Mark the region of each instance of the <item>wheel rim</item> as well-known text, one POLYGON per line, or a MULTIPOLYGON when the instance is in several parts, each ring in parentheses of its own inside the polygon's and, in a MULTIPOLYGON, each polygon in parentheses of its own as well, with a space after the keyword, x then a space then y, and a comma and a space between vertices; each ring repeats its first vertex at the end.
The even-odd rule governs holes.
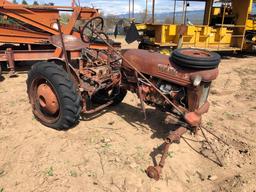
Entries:
POLYGON ((60 106, 57 94, 50 82, 48 82, 45 78, 41 77, 37 77, 33 82, 30 88, 30 97, 31 103, 33 107, 33 111, 36 117, 43 121, 44 122, 50 124, 54 123, 59 119, 60 113, 60 106))
POLYGON ((57 97, 52 89, 48 84, 44 83, 43 83, 39 85, 37 89, 37 98, 39 102, 40 106, 41 107, 46 111, 51 114, 55 114, 59 109, 59 105, 58 102, 57 97))
POLYGON ((210 58, 211 56, 211 54, 206 51, 202 50, 196 50, 190 49, 192 50, 180 50, 180 53, 184 55, 195 57, 200 58, 210 58))

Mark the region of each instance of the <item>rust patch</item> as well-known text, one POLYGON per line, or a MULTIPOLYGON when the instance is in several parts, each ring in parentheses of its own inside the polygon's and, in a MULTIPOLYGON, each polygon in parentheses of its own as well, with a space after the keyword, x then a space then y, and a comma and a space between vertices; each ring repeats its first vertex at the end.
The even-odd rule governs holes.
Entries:
POLYGON ((37 91, 38 100, 41 107, 51 114, 55 114, 59 109, 59 105, 57 97, 51 87, 47 84, 43 83, 44 84, 39 85, 37 91))

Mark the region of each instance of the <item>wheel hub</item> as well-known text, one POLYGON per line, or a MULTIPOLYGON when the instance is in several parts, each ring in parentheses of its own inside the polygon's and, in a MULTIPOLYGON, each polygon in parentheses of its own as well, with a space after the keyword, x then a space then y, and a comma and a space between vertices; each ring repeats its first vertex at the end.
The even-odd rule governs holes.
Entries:
POLYGON ((206 58, 211 56, 209 53, 203 50, 182 50, 181 53, 185 55, 190 56, 201 58, 206 58))
POLYGON ((44 84, 40 84, 37 89, 37 94, 39 103, 42 108, 51 114, 55 114, 59 109, 59 105, 57 97, 51 87, 47 84, 43 83, 44 84))

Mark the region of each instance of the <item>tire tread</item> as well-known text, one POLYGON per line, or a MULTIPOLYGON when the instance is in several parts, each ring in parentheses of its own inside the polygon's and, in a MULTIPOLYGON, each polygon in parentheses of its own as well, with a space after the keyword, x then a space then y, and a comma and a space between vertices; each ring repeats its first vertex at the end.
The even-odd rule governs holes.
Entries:
POLYGON ((30 98, 30 94, 29 92, 31 84, 32 86, 32 81, 39 75, 43 76, 47 80, 51 83, 57 94, 61 106, 60 111, 60 117, 55 123, 51 124, 45 122, 37 117, 38 120, 43 124, 50 127, 61 130, 70 128, 74 126, 78 123, 80 117, 81 107, 81 98, 78 94, 75 87, 73 82, 68 78, 68 75, 64 69, 53 62, 43 62, 39 62, 33 65, 31 69, 28 74, 27 83, 27 93, 30 98))

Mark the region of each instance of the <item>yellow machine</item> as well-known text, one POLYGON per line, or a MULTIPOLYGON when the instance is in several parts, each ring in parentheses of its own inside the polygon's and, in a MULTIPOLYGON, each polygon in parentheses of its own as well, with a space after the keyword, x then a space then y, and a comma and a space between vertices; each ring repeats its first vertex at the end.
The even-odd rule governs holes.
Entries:
MULTIPOLYGON (((203 23, 202 25, 194 25, 187 22, 186 15, 186 8, 183 8, 183 24, 175 24, 175 20, 172 24, 156 24, 153 19, 152 23, 137 24, 136 27, 140 34, 140 43, 139 48, 144 49, 151 49, 158 50, 165 54, 169 54, 170 48, 185 47, 194 47, 207 49, 213 51, 251 51, 256 49, 256 16, 251 12, 254 4, 254 0, 218 0, 220 1, 212 0, 191 0, 189 1, 184 1, 184 5, 187 6, 188 2, 193 3, 193 1, 198 1, 205 2, 205 7, 203 23)), ((174 16, 175 18, 175 11, 174 16)))

